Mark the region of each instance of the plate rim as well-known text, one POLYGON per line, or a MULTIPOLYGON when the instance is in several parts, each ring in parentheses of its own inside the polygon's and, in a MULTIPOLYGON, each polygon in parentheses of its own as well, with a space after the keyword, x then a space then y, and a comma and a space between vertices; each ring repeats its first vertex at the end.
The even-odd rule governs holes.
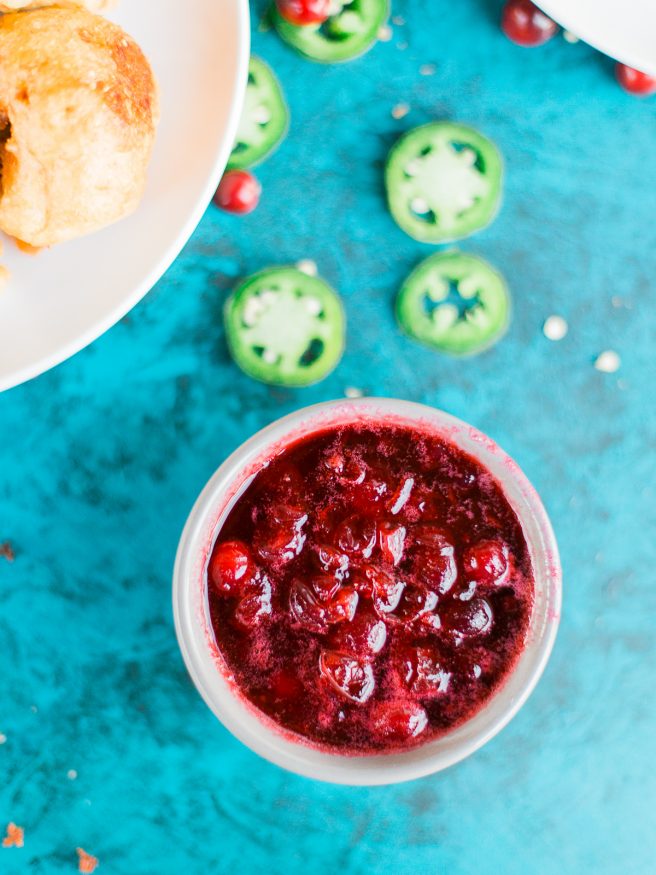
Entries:
POLYGON ((226 166, 237 131, 245 95, 251 44, 251 28, 249 0, 235 0, 238 26, 237 45, 237 70, 236 79, 239 86, 232 97, 225 130, 226 134, 221 146, 217 151, 213 165, 203 192, 173 241, 164 251, 154 265, 132 292, 102 318, 72 340, 57 349, 6 375, 0 375, 0 393, 23 384, 43 374, 77 354, 111 329, 147 295, 172 265, 198 226, 217 188, 226 166))
POLYGON ((578 28, 574 26, 575 22, 570 16, 568 12, 562 13, 562 0, 535 0, 538 6, 564 29, 573 33, 584 42, 611 59, 627 65, 646 73, 656 75, 656 56, 650 59, 643 57, 640 53, 636 54, 630 53, 628 54, 623 50, 618 53, 616 49, 611 49, 608 43, 594 35, 592 40, 587 35, 580 33, 578 28))

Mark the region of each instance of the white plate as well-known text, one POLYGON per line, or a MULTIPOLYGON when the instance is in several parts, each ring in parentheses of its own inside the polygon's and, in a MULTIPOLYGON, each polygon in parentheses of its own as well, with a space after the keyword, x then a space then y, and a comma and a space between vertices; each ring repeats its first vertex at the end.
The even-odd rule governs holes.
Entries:
POLYGON ((536 0, 537 4, 556 21, 586 42, 613 58, 644 72, 656 74, 656 0, 536 0))
POLYGON ((181 5, 179 0, 123 0, 112 17, 137 39, 151 61, 160 85, 162 115, 145 197, 136 214, 93 236, 64 244, 34 256, 21 253, 6 238, 2 261, 11 271, 11 281, 0 297, 0 391, 40 374, 80 350, 117 322, 146 294, 173 261, 197 225, 219 181, 234 141, 246 82, 250 40, 248 0, 189 0, 181 5))

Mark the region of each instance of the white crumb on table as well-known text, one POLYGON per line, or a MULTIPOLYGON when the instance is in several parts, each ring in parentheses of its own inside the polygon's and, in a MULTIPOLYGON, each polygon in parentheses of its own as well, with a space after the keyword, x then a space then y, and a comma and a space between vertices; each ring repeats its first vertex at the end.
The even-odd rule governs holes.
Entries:
POLYGON ((565 41, 571 44, 577 43, 581 40, 577 35, 572 32, 568 30, 563 30, 562 34, 565 41))
POLYGON ((0 745, 2 745, 6 743, 7 741, 7 737, 4 733, 0 733, 0 745))
POLYGON ((67 778, 72 781, 77 779, 78 775, 77 771, 73 769, 70 769, 67 773, 67 778))
POLYGON ((621 359, 617 352, 613 350, 606 350, 599 354, 594 363, 594 367, 599 371, 603 373, 616 373, 619 369, 621 365, 621 359))
POLYGON ((419 71, 420 75, 425 76, 431 76, 435 74, 437 70, 436 64, 427 63, 429 64, 424 64, 420 66, 419 71))
POLYGON ((546 338, 552 341, 560 341, 568 334, 568 323, 561 315, 550 315, 545 321, 543 327, 543 332, 546 338))
POLYGON ((378 34, 378 39, 383 42, 387 42, 391 41, 393 34, 392 28, 387 24, 385 24, 379 29, 378 34))
POLYGON ((360 398, 364 396, 364 392, 362 389, 355 387, 347 387, 344 392, 345 398, 353 399, 360 398))
POLYGON ((391 114, 394 119, 399 120, 403 118, 409 114, 410 110, 410 106, 406 103, 397 104, 392 110, 391 114))
POLYGON ((316 277, 318 274, 318 269, 317 265, 313 260, 309 259, 303 259, 297 262, 296 267, 299 271, 309 276, 316 277))

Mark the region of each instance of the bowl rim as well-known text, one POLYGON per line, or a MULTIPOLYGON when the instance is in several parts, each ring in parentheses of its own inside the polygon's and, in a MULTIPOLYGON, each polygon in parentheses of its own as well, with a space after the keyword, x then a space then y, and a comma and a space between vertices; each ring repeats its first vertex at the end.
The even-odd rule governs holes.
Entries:
POLYGON ((270 424, 237 448, 214 473, 198 498, 188 518, 179 543, 173 575, 173 613, 178 642, 190 677, 208 706, 229 731, 258 755, 294 773, 331 783, 368 786, 397 783, 422 777, 446 768, 467 757, 495 736, 518 712, 535 687, 549 659, 558 630, 562 599, 562 572, 554 533, 540 498, 517 464, 486 435, 464 422, 434 407, 389 398, 363 398, 325 402, 298 410, 270 424), (510 675, 481 710, 448 734, 404 752, 364 756, 340 754, 314 748, 282 728, 248 702, 238 690, 218 652, 208 620, 204 576, 207 559, 227 513, 266 459, 301 437, 341 423, 370 421, 374 419, 422 427, 453 441, 490 470, 519 517, 532 556, 536 580, 536 600, 525 647, 510 675))

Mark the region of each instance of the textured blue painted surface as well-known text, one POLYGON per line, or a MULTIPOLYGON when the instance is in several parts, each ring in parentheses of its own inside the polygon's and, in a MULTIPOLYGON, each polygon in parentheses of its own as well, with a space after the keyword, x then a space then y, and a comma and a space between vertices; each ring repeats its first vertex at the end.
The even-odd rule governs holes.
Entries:
POLYGON ((101 871, 141 875, 218 872, 430 873, 434 875, 648 874, 654 871, 656 787, 653 767, 656 586, 654 458, 656 427, 653 354, 656 260, 653 213, 656 184, 654 104, 627 98, 613 83, 610 63, 582 45, 570 46, 560 39, 534 53, 513 47, 497 31, 498 2, 394 0, 394 12, 408 20, 364 59, 340 68, 318 68, 294 56, 271 34, 255 33, 255 49, 275 66, 285 86, 294 119, 288 140, 258 172, 265 191, 255 215, 235 220, 211 210, 168 275, 128 318, 82 354, 38 380, 0 396, 0 537, 15 544, 16 562, 0 561, 0 774, 0 827, 11 819, 27 829, 24 850, 0 850, 1 874, 75 872, 77 844, 101 857, 101 871), (561 543, 566 580, 563 622, 553 658, 537 691, 512 725, 482 751, 446 773, 406 786, 373 790, 326 787, 293 777, 259 760, 229 736, 208 712, 186 677, 175 642, 170 607, 170 573, 179 532, 196 494, 227 453, 258 428, 301 405, 338 396, 349 386, 438 405, 488 431, 519 461, 545 498, 561 543), (516 315, 510 334, 499 347, 474 361, 451 362, 409 342, 396 331, 390 306, 399 281, 429 249, 403 236, 384 212, 380 164, 398 132, 434 117, 451 117, 477 125, 496 140, 507 158, 506 201, 497 222, 463 247, 486 256, 506 273, 513 289, 516 315), (220 316, 223 299, 237 277, 267 265, 310 257, 344 296, 350 324, 348 351, 337 372, 317 388, 296 392, 269 390, 238 374, 226 355, 220 316), (571 324, 568 338, 555 345, 542 336, 541 323, 551 313, 563 313, 571 324), (610 346, 623 357, 618 375, 600 375, 591 364, 597 353, 610 346), (412 107, 407 118, 396 122, 389 111, 403 101, 412 107), (437 64, 435 76, 418 75, 424 63, 437 64))

